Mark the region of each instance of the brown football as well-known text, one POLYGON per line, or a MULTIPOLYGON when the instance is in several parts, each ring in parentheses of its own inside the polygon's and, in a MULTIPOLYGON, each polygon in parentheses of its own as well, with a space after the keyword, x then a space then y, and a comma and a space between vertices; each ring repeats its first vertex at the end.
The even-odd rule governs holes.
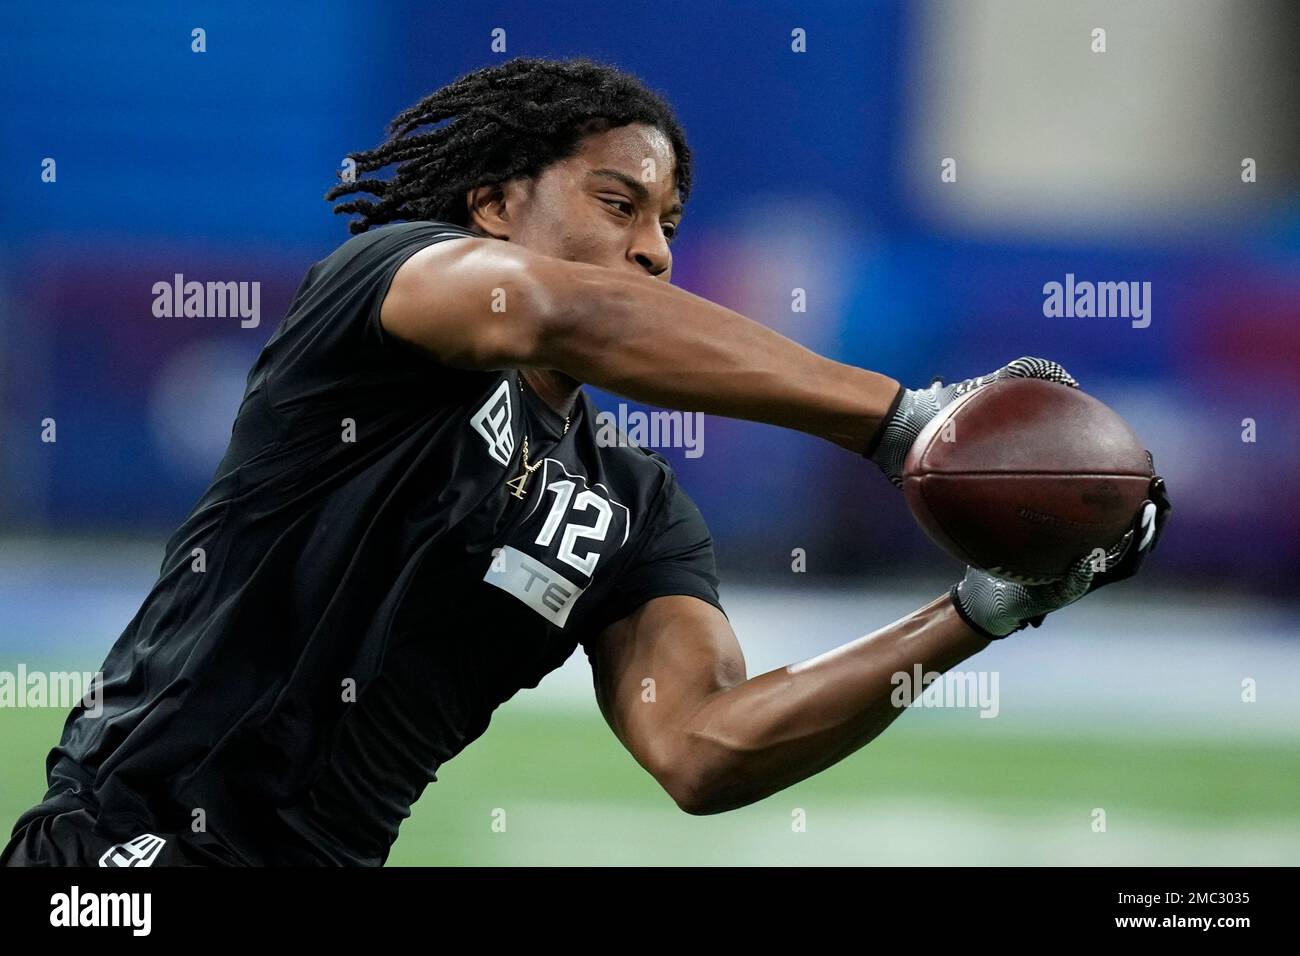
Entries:
POLYGON ((1142 443, 1118 414, 1081 390, 1039 379, 1009 379, 976 388, 951 404, 922 430, 904 462, 903 489, 912 514, 930 537, 953 557, 990 572, 1033 582, 1060 577, 1081 557, 1116 544, 1132 524, 1147 493, 1153 470, 1142 443))

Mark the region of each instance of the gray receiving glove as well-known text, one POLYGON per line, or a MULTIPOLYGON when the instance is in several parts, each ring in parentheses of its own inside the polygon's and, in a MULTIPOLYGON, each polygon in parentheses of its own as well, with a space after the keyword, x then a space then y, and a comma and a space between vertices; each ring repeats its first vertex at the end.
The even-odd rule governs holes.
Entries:
POLYGON ((941 410, 966 393, 978 387, 1009 378, 1039 378, 1078 388, 1078 382, 1058 363, 1035 357, 1022 357, 989 374, 945 385, 938 378, 926 389, 899 389, 890 409, 864 455, 877 464, 894 485, 901 486, 903 466, 907 454, 920 432, 941 410))
POLYGON ((1172 508, 1163 478, 1155 475, 1150 482, 1147 500, 1142 503, 1132 528, 1095 564, 1092 555, 1081 558, 1062 579, 1046 583, 1022 583, 968 566, 965 577, 949 591, 955 608, 967 624, 990 639, 1000 639, 1029 625, 1039 627, 1047 614, 1072 603, 1099 587, 1132 577, 1156 546, 1172 508))

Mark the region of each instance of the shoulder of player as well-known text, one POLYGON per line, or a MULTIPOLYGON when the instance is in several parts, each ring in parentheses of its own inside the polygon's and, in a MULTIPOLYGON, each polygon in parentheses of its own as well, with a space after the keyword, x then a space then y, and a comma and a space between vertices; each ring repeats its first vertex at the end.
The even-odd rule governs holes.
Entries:
POLYGON ((610 440, 611 432, 601 430, 592 418, 593 437, 605 468, 610 471, 623 474, 643 487, 652 487, 654 495, 677 486, 677 478, 672 464, 655 450, 630 443, 625 432, 615 429, 613 433, 614 439, 610 440))
POLYGON ((664 457, 651 448, 633 443, 615 413, 597 407, 586 387, 580 393, 579 400, 582 404, 584 417, 604 458, 608 460, 619 460, 634 466, 658 468, 668 474, 672 474, 672 467, 664 457))
POLYGON ((455 237, 474 237, 474 233, 463 227, 439 220, 421 220, 386 224, 351 237, 339 245, 323 262, 347 262, 370 250, 384 250, 400 247, 409 242, 455 237))
POLYGON ((329 254, 313 263, 304 278, 303 285, 308 285, 324 275, 344 275, 359 267, 363 269, 372 267, 385 257, 409 245, 418 247, 443 238, 475 236, 469 230, 451 223, 433 220, 422 220, 386 224, 353 236, 336 246, 329 254))
POLYGON ((621 462, 632 468, 656 471, 669 475, 673 474, 672 465, 661 455, 652 449, 634 445, 629 442, 625 433, 619 430, 617 443, 605 443, 600 440, 598 433, 597 443, 601 447, 602 455, 607 462, 612 460, 621 462))

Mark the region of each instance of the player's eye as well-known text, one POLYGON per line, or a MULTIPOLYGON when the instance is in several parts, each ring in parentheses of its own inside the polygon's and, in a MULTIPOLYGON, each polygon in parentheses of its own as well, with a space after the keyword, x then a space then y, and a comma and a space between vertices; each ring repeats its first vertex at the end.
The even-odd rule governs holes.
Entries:
POLYGON ((630 216, 634 208, 633 204, 629 201, 621 199, 612 199, 602 197, 603 201, 612 207, 617 207, 622 206, 626 207, 626 214, 630 216))
POLYGON ((678 228, 674 223, 664 223, 663 226, 665 230, 665 237, 670 242, 677 236, 678 228))

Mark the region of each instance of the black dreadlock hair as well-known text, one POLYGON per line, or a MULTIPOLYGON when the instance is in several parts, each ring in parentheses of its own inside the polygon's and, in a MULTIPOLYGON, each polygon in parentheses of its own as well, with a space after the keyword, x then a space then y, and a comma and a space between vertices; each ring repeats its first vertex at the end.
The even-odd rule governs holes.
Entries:
POLYGON ((324 196, 328 200, 363 192, 379 198, 377 202, 359 198, 334 206, 335 214, 362 214, 348 226, 357 235, 376 225, 402 220, 441 220, 464 226, 469 223, 465 192, 478 186, 536 174, 553 163, 573 155, 584 135, 639 121, 657 127, 670 141, 676 157, 676 182, 681 202, 686 203, 691 186, 691 153, 670 107, 636 77, 585 58, 557 61, 523 57, 466 74, 395 117, 388 126, 389 139, 376 149, 350 154, 359 173, 372 173, 394 163, 400 164, 391 180, 360 179, 335 186, 324 196), (417 129, 449 118, 452 122, 440 128, 415 135, 417 129))

